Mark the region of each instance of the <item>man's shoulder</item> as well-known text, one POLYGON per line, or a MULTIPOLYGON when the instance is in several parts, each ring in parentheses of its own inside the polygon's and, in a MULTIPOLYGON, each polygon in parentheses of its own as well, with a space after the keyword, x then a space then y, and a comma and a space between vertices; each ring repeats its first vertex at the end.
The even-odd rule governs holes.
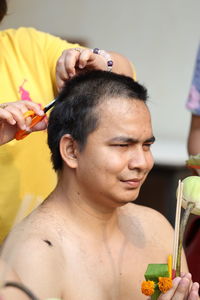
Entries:
POLYGON ((158 217, 159 218, 163 218, 163 215, 154 209, 153 209, 149 207, 133 203, 129 203, 127 204, 121 208, 122 210, 123 211, 128 213, 134 216, 135 215, 137 215, 142 217, 144 214, 150 216, 158 217))
POLYGON ((172 227, 166 218, 159 212, 152 208, 132 203, 130 203, 126 205, 121 209, 122 214, 125 214, 134 219, 137 220, 137 223, 144 228, 145 232, 151 230, 152 233, 164 231, 171 235, 173 231, 172 227))
MULTIPOLYGON (((29 216, 25 218, 12 229, 5 242, 3 248, 7 254, 10 251, 18 251, 22 252, 26 249, 40 249, 40 250, 44 248, 44 251, 52 247, 58 247, 59 241, 59 237, 57 233, 56 235, 56 230, 54 230, 54 222, 48 214, 44 213, 37 209, 32 212, 29 216)), ((32 255, 31 253, 35 251, 31 251, 28 255, 32 255)))
POLYGON ((63 250, 61 246, 61 242, 59 241, 58 234, 56 236, 56 230, 53 230, 47 217, 46 220, 43 214, 43 221, 40 213, 35 212, 26 218, 16 226, 13 229, 4 243, 2 253, 2 259, 10 265, 19 276, 23 283, 44 299, 49 297, 51 295, 60 295, 62 289, 61 285, 53 285, 47 287, 46 282, 58 282, 58 278, 64 278, 64 267, 63 250), (62 265, 62 269, 58 267, 62 265))
POLYGON ((45 38, 46 33, 41 32, 31 27, 20 27, 18 28, 11 28, 1 31, 0 33, 2 37, 6 37, 14 43, 17 43, 18 41, 22 41, 27 43, 27 41, 36 39, 41 36, 44 36, 45 38))

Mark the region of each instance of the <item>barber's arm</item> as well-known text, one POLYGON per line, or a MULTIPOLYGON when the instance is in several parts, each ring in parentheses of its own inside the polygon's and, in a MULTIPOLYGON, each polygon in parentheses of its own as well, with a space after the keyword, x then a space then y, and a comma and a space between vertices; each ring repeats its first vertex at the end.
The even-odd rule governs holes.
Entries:
POLYGON ((70 48, 72 49, 65 50, 60 57, 57 62, 56 71, 56 77, 57 87, 59 91, 63 86, 65 81, 69 79, 78 73, 82 71, 95 69, 100 70, 110 71, 128 76, 135 78, 135 72, 131 63, 127 58, 120 54, 115 52, 108 52, 95 48, 96 49, 74 48, 70 48))

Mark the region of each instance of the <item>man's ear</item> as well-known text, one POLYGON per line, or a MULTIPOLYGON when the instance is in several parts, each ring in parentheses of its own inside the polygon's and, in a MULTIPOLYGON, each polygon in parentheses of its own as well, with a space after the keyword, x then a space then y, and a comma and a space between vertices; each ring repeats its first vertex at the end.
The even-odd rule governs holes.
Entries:
POLYGON ((77 166, 77 155, 76 155, 78 150, 76 141, 72 138, 70 134, 67 134, 63 135, 60 141, 60 154, 62 158, 62 159, 67 166, 71 168, 76 168, 77 166))

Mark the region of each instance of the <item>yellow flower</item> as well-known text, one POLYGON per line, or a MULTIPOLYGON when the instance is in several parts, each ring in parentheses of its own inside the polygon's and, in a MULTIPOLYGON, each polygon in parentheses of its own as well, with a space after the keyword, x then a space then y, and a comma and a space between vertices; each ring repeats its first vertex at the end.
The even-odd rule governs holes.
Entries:
POLYGON ((168 290, 172 288, 172 279, 168 277, 159 277, 159 279, 158 286, 160 290, 162 293, 166 293, 168 290))
POLYGON ((146 295, 146 296, 150 296, 154 294, 155 285, 154 281, 153 281, 147 280, 149 281, 143 281, 142 284, 141 289, 142 293, 146 295))

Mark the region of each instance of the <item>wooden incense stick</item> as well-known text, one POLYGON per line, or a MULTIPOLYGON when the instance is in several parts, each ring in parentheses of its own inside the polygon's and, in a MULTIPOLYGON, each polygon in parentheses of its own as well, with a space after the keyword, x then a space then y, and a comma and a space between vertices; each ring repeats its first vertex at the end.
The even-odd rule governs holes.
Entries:
POLYGON ((177 255, 178 249, 179 234, 180 222, 181 210, 182 198, 183 184, 180 179, 178 184, 177 201, 176 209, 175 224, 175 230, 174 234, 173 249, 173 258, 172 269, 175 270, 176 270, 177 255))

